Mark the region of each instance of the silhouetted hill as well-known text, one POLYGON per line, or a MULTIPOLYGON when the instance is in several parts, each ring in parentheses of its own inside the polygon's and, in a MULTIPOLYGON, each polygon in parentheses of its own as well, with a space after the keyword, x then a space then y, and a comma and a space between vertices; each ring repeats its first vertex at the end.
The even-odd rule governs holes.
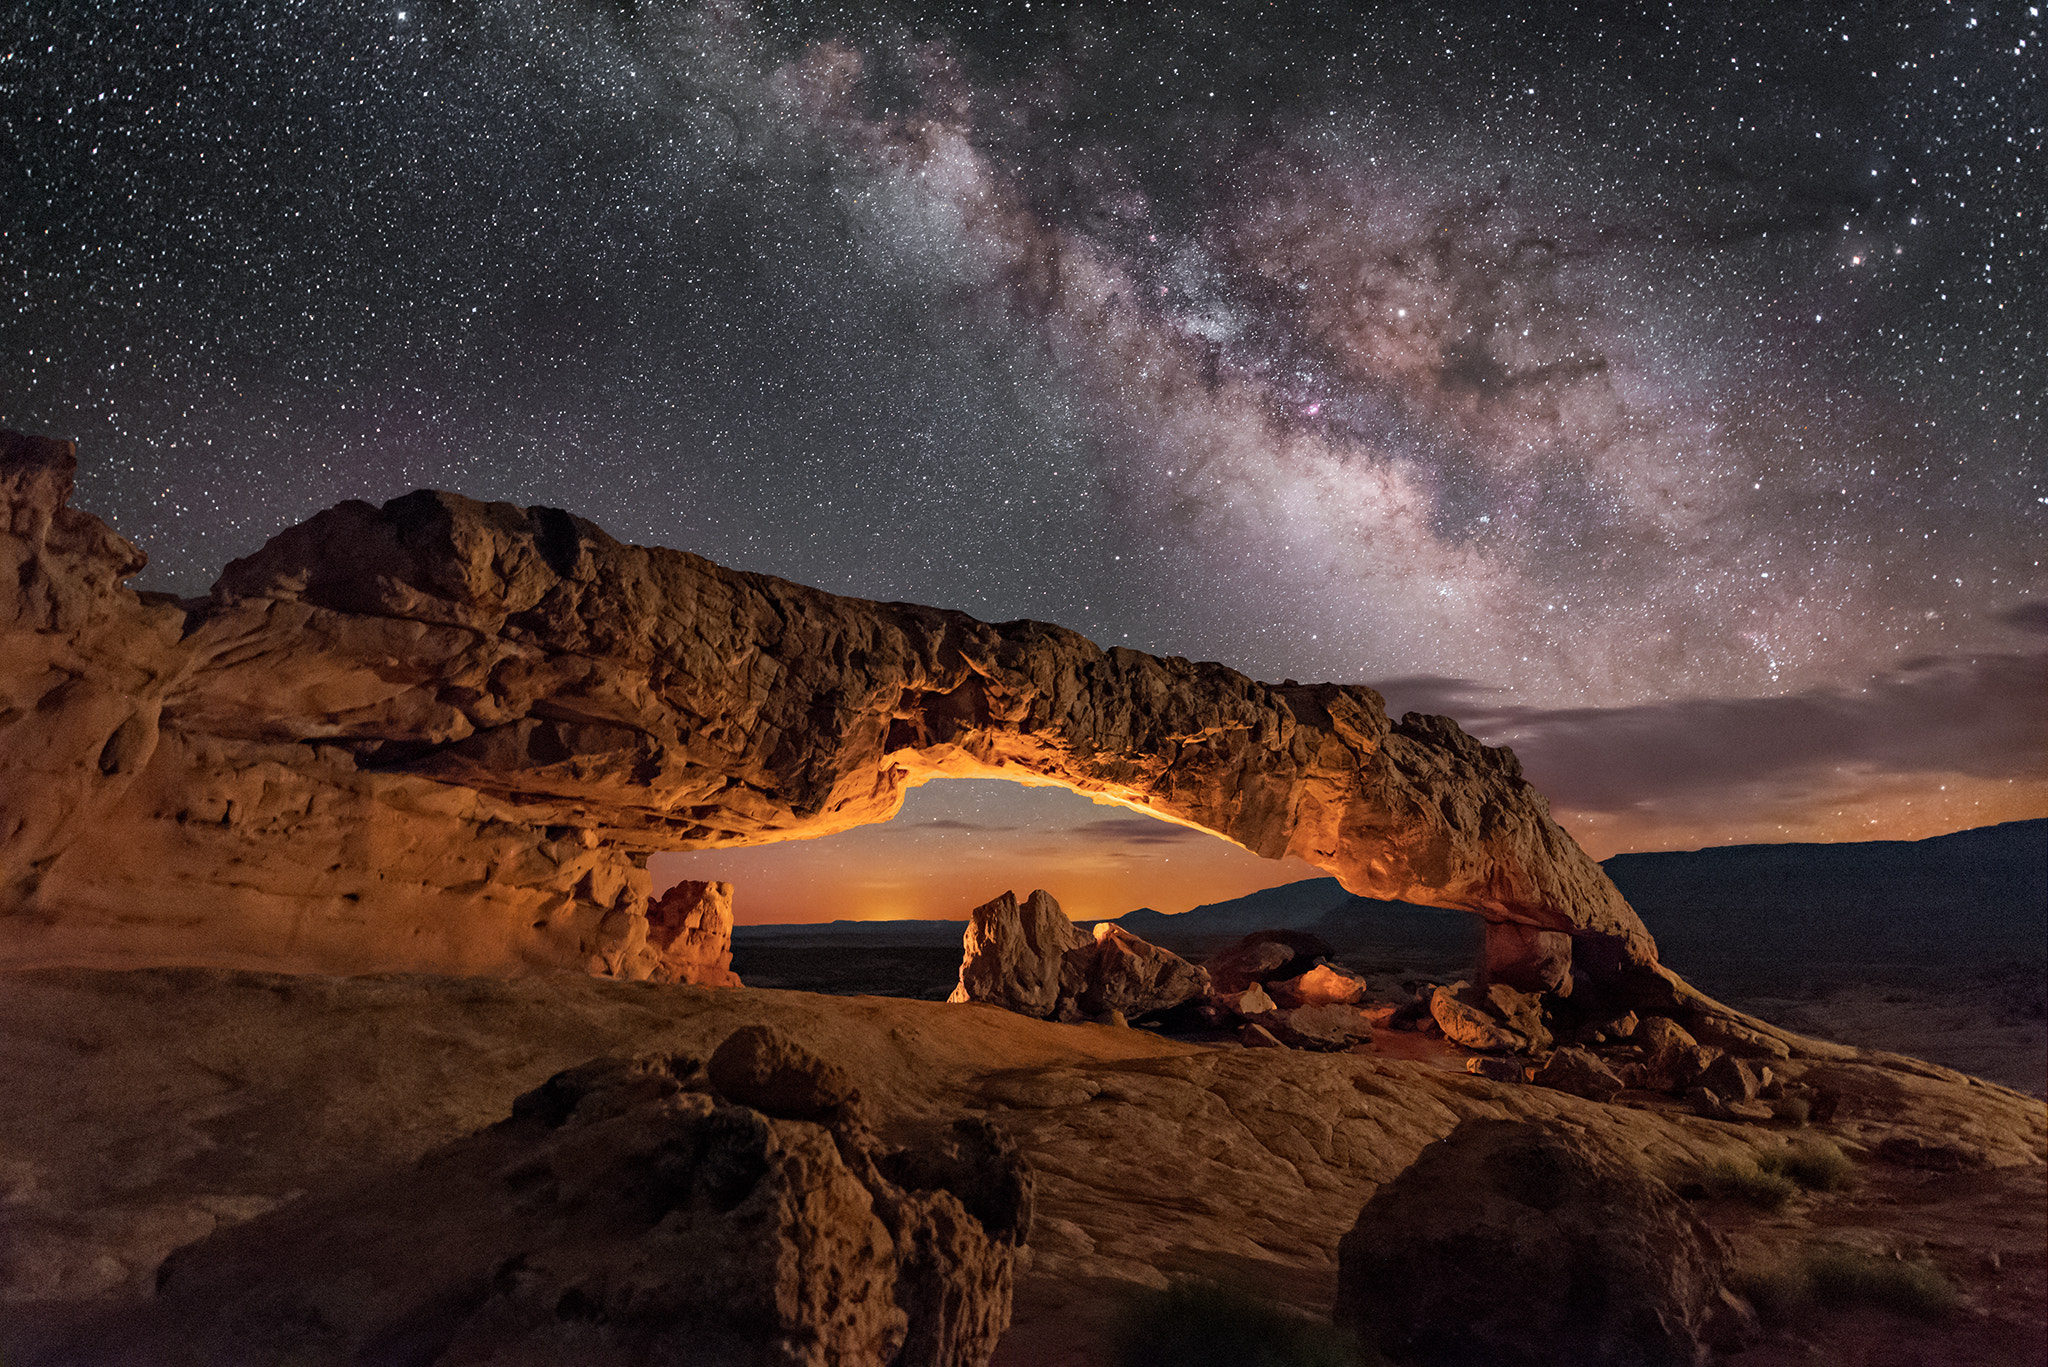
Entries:
POLYGON ((1753 845, 1614 856, 1603 865, 1656 936, 1663 960, 1689 976, 1711 964, 1772 965, 1782 972, 1820 965, 1833 974, 1863 965, 1916 969, 1976 966, 2019 959, 2048 960, 2048 821, 2030 819, 1915 841, 1753 845))

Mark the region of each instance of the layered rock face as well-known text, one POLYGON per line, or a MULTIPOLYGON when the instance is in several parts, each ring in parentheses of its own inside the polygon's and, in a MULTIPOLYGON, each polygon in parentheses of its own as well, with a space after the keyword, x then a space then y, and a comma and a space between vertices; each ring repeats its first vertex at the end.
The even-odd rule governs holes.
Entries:
POLYGON ((992 625, 950 611, 842 598, 675 551, 626 546, 574 516, 429 492, 329 509, 229 567, 203 603, 145 601, 120 586, 144 561, 134 546, 67 504, 73 458, 69 445, 10 436, 0 454, 8 587, 0 590, 0 875, 6 963, 201 961, 293 970, 507 972, 609 959, 645 965, 646 854, 822 834, 893 816, 909 786, 951 775, 1055 784, 1223 835, 1265 856, 1299 855, 1363 894, 1470 910, 1501 926, 1502 968, 1520 981, 1653 968, 1651 937, 1597 865, 1555 824, 1508 750, 1484 747, 1442 717, 1386 718, 1380 696, 1361 686, 1259 684, 1222 666, 1099 648, 1073 632, 1034 621, 992 625))
POLYGON ((882 1144, 867 1127, 850 1079, 776 1030, 755 1025, 736 1032, 705 1063, 686 1055, 600 1059, 558 1075, 516 1101, 509 1120, 428 1155, 415 1167, 377 1174, 223 1231, 176 1252, 158 1273, 157 1292, 115 1335, 96 1325, 88 1341, 116 1345, 112 1358, 80 1343, 67 1362, 131 1361, 609 1364, 684 1361, 715 1367, 833 1367, 837 1364, 980 1367, 1010 1323, 1014 1254, 1028 1233, 1033 1183, 1013 1144, 982 1121, 964 1120, 905 1148, 882 1144))

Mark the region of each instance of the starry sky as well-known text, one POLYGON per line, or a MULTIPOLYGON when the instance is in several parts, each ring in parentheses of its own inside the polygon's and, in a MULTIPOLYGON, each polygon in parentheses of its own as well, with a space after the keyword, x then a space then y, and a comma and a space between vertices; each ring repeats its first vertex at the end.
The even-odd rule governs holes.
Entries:
MULTIPOLYGON (((79 498, 151 553, 140 586, 199 594, 225 561, 332 502, 431 488, 576 510, 617 534, 856 595, 1061 622, 1100 642, 1224 662, 1259 678, 1375 682, 1392 707, 1448 712, 1489 741, 1513 744, 1565 823, 1595 854, 1761 840, 1907 838, 2048 812, 2048 157, 2038 4, 1161 6, 713 3, 625 0, 166 3, 24 0, 0 15, 0 424, 79 440, 79 498)), ((1169 910, 1312 873, 1046 791, 951 783, 920 790, 898 822, 826 841, 659 866, 740 880, 743 918, 956 913, 1015 880, 1107 915, 1144 901, 1169 910)))

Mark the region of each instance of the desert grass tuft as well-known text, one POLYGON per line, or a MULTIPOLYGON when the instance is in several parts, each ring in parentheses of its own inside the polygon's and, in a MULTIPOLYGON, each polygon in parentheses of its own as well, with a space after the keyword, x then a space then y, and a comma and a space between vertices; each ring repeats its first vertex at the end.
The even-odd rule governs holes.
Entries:
POLYGON ((1941 1319, 1954 1312, 1961 1297, 1945 1274, 1931 1262, 1888 1259, 1844 1249, 1827 1249, 1814 1254, 1805 1265, 1817 1301, 1824 1305, 1873 1304, 1924 1319, 1941 1319))
POLYGON ((1753 1160, 1720 1160, 1701 1172, 1700 1184, 1708 1195, 1717 1199, 1741 1201, 1771 1211, 1780 1210, 1799 1194, 1800 1187, 1792 1178, 1781 1173, 1766 1170, 1753 1160))
POLYGON ((1808 1125, 1812 1114, 1812 1105, 1806 1098, 1797 1096, 1785 1096, 1772 1103, 1773 1114, 1776 1119, 1803 1128, 1808 1125))
POLYGON ((1807 1190, 1828 1192, 1846 1190, 1856 1182, 1856 1165, 1834 1142, 1824 1139, 1814 1139, 1793 1145, 1786 1149, 1759 1157, 1758 1166, 1764 1172, 1785 1176, 1807 1190))
POLYGON ((1838 1247, 1815 1249, 1797 1259, 1772 1267, 1752 1270, 1733 1279, 1765 1319, 1782 1322, 1796 1321, 1816 1309, 1841 1309, 1867 1304, 1933 1322, 1947 1318, 1957 1309, 1961 1297, 1945 1274, 1931 1262, 1898 1260, 1838 1247))
POLYGON ((1117 1367, 1385 1367, 1384 1360, 1330 1325, 1300 1318, 1264 1301, 1229 1288, 1193 1280, 1177 1281, 1165 1290, 1138 1294, 1126 1302, 1114 1332, 1117 1367))
POLYGON ((1700 1171, 1696 1186, 1707 1195, 1720 1200, 1737 1200, 1770 1211, 1781 1210, 1802 1191, 1842 1191, 1855 1183, 1856 1165, 1836 1144, 1824 1139, 1814 1139, 1779 1150, 1746 1158, 1721 1160, 1700 1171))

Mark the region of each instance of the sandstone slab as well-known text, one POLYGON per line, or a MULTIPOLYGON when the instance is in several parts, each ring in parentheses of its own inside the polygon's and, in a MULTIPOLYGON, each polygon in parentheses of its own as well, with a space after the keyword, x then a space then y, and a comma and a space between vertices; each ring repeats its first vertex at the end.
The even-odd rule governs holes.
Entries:
MULTIPOLYGON (((884 1150, 937 1144, 962 1120, 998 1125, 1036 1174, 1028 1262, 1019 1259, 1013 1319, 991 1367, 1104 1361, 1106 1328, 1131 1292, 1186 1274, 1221 1279, 1306 1317, 1329 1318, 1339 1243, 1363 1204, 1464 1119, 1509 1116, 1583 1128, 1663 1173, 1753 1157, 1774 1135, 1657 1109, 1602 1105, 1541 1087, 1502 1087, 1459 1072, 1444 1046, 1415 1041, 1417 1056, 1202 1048, 1145 1031, 1051 1024, 987 1006, 635 983, 568 975, 450 979, 415 975, 321 978, 184 968, 122 971, 42 970, 0 976, 0 1179, 0 1355, 13 1367, 73 1367, 93 1359, 44 1347, 61 1320, 119 1362, 123 1317, 150 1294, 165 1253, 220 1229, 400 1168, 507 1116, 516 1097, 592 1057, 679 1053, 708 1060, 737 1029, 760 1024, 784 1032, 855 1081, 884 1150)), ((1892 1347, 1963 1367, 2008 1367, 2042 1342, 2040 1221, 2048 1118, 2038 1100, 1886 1056, 1791 1062, 1787 1086, 1836 1096, 1841 1115, 1815 1130, 1865 1152, 1887 1140, 1972 1147, 1983 1165, 1950 1175, 1868 1161, 1861 1186, 1826 1201, 1826 1228, 1780 1230, 1776 1218, 1737 1230, 1768 1263, 1786 1243, 1814 1235, 1873 1248, 1934 1247, 1945 1270, 1994 1315, 1931 1326, 1887 1321, 1892 1347)), ((1841 1327, 1826 1318, 1803 1331, 1831 1361, 1841 1327)), ((412 1275, 395 1259, 386 1279, 412 1275)))
POLYGON ((1257 1022, 1291 1047, 1335 1051, 1371 1042, 1374 1034, 1365 1013, 1355 1007, 1331 1003, 1276 1010, 1257 1022))

